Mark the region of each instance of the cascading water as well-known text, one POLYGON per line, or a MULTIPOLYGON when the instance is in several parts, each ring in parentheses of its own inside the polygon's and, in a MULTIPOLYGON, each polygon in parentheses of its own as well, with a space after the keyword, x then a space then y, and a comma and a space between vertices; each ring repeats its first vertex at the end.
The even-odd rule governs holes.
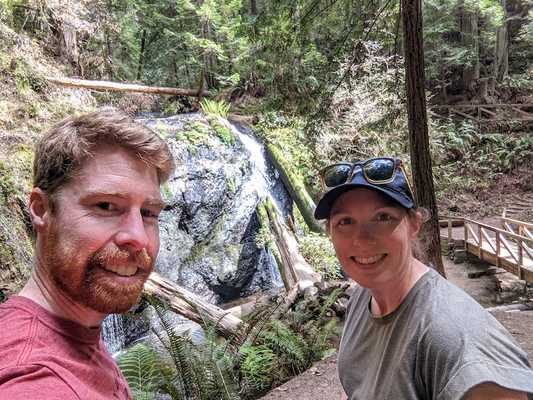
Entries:
MULTIPOLYGON (((279 212, 285 217, 292 211, 291 201, 275 169, 266 159, 264 147, 247 128, 231 124, 229 128, 237 140, 233 145, 222 141, 205 117, 200 114, 187 114, 166 118, 151 118, 140 121, 166 138, 176 163, 176 173, 162 188, 162 195, 169 206, 162 212, 160 220, 161 242, 156 268, 162 275, 195 292, 213 303, 220 304, 264 290, 279 290, 283 284, 275 259, 265 248, 256 244, 255 237, 259 230, 259 221, 256 212, 257 205, 267 197, 271 197, 279 212)), ((104 320, 104 339, 113 354, 136 339, 147 334, 148 327, 140 328, 138 323, 133 324, 126 318, 111 316, 104 320)), ((178 329, 185 332, 190 328, 181 318, 176 318, 178 329)))
POLYGON ((107 316, 104 320, 102 328, 102 337, 107 349, 110 354, 115 354, 123 348, 125 344, 125 332, 124 328, 122 315, 112 314, 107 316))

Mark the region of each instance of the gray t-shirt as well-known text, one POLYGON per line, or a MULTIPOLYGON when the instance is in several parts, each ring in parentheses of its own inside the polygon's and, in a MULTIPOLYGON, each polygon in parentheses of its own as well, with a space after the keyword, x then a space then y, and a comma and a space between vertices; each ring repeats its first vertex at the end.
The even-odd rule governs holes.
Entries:
POLYGON ((369 308, 371 296, 369 290, 358 287, 352 296, 348 308, 348 313, 341 341, 338 359, 338 369, 341 382, 350 400, 412 400, 417 399, 460 400, 470 388, 484 382, 493 382, 503 387, 529 393, 529 399, 533 399, 533 374, 525 354, 501 324, 468 295, 443 278, 433 270, 429 270, 418 281, 401 304, 394 312, 382 317, 374 317, 369 308))

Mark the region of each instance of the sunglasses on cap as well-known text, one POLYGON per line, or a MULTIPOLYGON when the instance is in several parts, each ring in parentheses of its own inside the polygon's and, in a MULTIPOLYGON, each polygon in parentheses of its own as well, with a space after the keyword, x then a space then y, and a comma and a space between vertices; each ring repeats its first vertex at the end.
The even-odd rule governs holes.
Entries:
POLYGON ((375 185, 385 185, 394 181, 397 173, 403 174, 409 190, 411 197, 413 197, 411 186, 401 160, 393 158, 383 157, 379 157, 353 163, 342 162, 330 165, 321 170, 320 175, 323 190, 327 191, 352 180, 356 174, 361 173, 365 180, 369 183, 375 185))

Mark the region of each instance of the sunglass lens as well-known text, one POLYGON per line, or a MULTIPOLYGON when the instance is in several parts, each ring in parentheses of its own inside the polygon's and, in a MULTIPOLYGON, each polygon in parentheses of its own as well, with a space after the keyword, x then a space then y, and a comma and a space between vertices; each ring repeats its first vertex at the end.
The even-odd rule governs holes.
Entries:
POLYGON ((324 180, 325 186, 331 188, 339 185, 345 183, 352 169, 351 165, 338 164, 340 165, 334 165, 330 167, 324 171, 324 180))
POLYGON ((364 165, 364 170, 366 177, 374 181, 385 181, 391 178, 394 174, 395 164, 394 160, 388 159, 376 159, 372 160, 364 165))

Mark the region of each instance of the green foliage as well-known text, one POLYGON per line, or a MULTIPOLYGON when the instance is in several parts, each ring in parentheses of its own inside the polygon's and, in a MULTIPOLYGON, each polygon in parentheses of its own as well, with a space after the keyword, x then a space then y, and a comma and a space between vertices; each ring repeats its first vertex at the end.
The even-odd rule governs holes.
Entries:
POLYGON ((529 135, 506 133, 478 133, 472 122, 466 121, 458 123, 451 122, 441 123, 433 123, 431 131, 431 142, 432 150, 435 155, 435 170, 434 175, 436 180, 438 193, 453 188, 454 191, 464 189, 472 190, 489 187, 490 181, 504 173, 508 173, 517 166, 525 164, 533 159, 533 138, 529 135))
POLYGON ((254 393, 261 393, 269 389, 276 378, 278 374, 277 366, 277 356, 268 346, 264 345, 253 346, 251 345, 245 345, 240 349, 243 359, 240 368, 244 381, 243 386, 254 393))
POLYGON ((310 303, 303 298, 296 301, 295 310, 274 318, 273 313, 284 299, 280 298, 272 303, 257 307, 255 312, 246 317, 246 324, 236 336, 225 339, 216 336, 216 327, 204 320, 205 339, 201 344, 194 344, 189 337, 177 335, 166 317, 167 307, 154 298, 148 298, 159 318, 163 331, 157 334, 164 348, 164 352, 157 352, 142 345, 135 346, 120 357, 119 365, 134 392, 135 398, 151 399, 165 393, 173 399, 204 400, 210 399, 233 400, 255 398, 310 366, 312 362, 330 354, 331 346, 329 339, 336 333, 337 321, 331 317, 333 304, 341 294, 339 290, 333 290, 323 297, 319 297, 310 303))
POLYGON ((299 244, 301 253, 308 263, 318 272, 322 275, 325 280, 332 280, 342 278, 341 267, 336 256, 333 246, 329 237, 315 233, 310 233, 300 238, 299 244))
POLYGON ((17 193, 16 184, 13 178, 11 170, 1 161, 0 162, 0 201, 6 202, 13 196, 17 193))
POLYGON ((160 385, 160 370, 159 358, 155 351, 142 344, 137 344, 119 357, 118 364, 128 382, 133 395, 135 399, 151 400, 155 398, 155 393, 160 385))
POLYGON ((291 117, 283 113, 271 112, 262 114, 259 122, 256 127, 255 131, 265 142, 274 144, 282 153, 283 157, 291 167, 291 171, 297 175, 298 179, 304 183, 305 187, 310 193, 315 194, 320 190, 317 187, 317 176, 314 167, 313 152, 311 148, 307 137, 303 119, 296 117, 291 117))
POLYGON ((212 124, 213 129, 215 130, 218 136, 223 143, 227 145, 231 145, 235 144, 236 140, 235 136, 232 132, 228 127, 223 125, 216 121, 215 120, 212 124))
POLYGON ((200 104, 203 112, 208 115, 213 115, 218 116, 223 118, 227 118, 229 113, 230 108, 230 104, 229 104, 224 101, 219 101, 207 99, 203 99, 200 104))
POLYGON ((307 353, 307 345, 302 336, 292 330, 281 321, 273 319, 260 334, 260 340, 269 348, 273 350, 279 359, 278 367, 289 369, 294 375, 301 373, 305 368, 309 366, 309 359, 307 353))

